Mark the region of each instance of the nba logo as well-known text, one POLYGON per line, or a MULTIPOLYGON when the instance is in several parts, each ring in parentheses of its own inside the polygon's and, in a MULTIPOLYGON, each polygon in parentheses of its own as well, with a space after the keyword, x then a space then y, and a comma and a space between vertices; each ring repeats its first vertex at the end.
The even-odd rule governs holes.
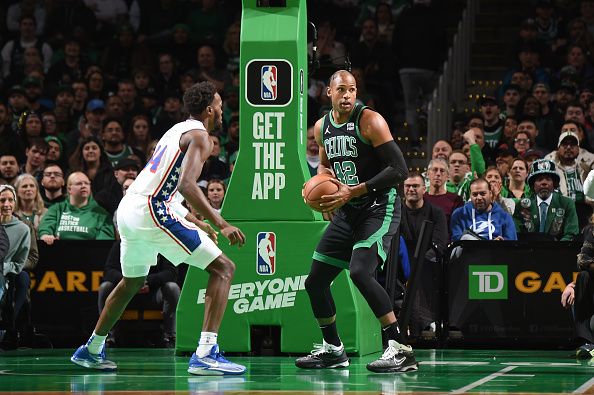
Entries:
POLYGON ((272 232, 259 232, 257 235, 257 265, 256 270, 259 275, 271 275, 275 273, 276 247, 276 235, 272 232))
POLYGON ((274 65, 265 65, 261 67, 261 100, 277 100, 277 67, 274 65))

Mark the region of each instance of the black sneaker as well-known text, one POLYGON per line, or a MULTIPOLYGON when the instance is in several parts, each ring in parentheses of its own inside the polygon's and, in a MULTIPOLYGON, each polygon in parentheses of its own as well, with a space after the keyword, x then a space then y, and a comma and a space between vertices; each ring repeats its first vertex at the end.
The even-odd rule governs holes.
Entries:
POLYGON ((594 355, 594 344, 590 343, 585 343, 585 344, 576 349, 576 357, 582 359, 591 359, 594 355))
POLYGON ((323 344, 315 344, 313 349, 309 355, 296 359, 295 364, 298 367, 304 369, 324 369, 344 367, 349 366, 349 359, 344 350, 344 346, 337 347, 323 341, 323 344))
POLYGON ((379 359, 370 363, 366 366, 368 370, 377 373, 388 373, 414 371, 418 370, 418 364, 415 359, 412 347, 400 344, 393 340, 389 340, 389 345, 379 359))

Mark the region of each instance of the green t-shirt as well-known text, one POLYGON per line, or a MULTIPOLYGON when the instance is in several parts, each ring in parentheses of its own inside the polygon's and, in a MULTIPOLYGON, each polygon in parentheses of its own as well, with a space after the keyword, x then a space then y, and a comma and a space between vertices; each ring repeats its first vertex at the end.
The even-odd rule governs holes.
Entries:
POLYGON ((581 180, 576 170, 577 169, 566 170, 562 169, 565 175, 566 184, 568 193, 567 197, 571 198, 575 202, 583 202, 585 198, 583 191, 583 185, 581 180))

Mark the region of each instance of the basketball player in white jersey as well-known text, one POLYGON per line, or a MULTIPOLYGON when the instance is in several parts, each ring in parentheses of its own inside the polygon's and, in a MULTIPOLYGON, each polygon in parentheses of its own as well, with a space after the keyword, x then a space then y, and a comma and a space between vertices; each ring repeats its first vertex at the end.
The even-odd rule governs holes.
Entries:
POLYGON ((184 93, 184 104, 191 118, 173 126, 160 140, 151 159, 130 187, 118 208, 117 221, 121 238, 121 261, 123 278, 109 296, 92 335, 86 344, 78 348, 70 360, 83 367, 111 372, 117 368, 116 364, 105 357, 105 338, 122 314, 129 302, 142 286, 151 266, 156 264, 159 253, 176 265, 183 262, 207 271, 210 276, 206 292, 204 318, 201 335, 197 349, 190 360, 188 372, 192 374, 205 375, 242 374, 246 367, 228 361, 220 354, 217 342, 217 333, 226 307, 230 287, 235 268, 234 263, 226 257, 208 235, 213 230, 205 227, 206 232, 187 220, 189 212, 180 204, 181 196, 207 219, 219 229, 232 245, 242 246, 245 242, 245 235, 239 229, 229 224, 210 205, 196 182, 212 149, 212 143, 208 133, 222 124, 222 100, 211 83, 203 82, 192 86, 184 93))

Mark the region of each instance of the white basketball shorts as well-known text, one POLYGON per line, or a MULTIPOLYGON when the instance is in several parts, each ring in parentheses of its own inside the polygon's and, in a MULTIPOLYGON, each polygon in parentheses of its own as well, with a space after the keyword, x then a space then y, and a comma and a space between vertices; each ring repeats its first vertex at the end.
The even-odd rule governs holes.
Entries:
POLYGON ((156 265, 159 253, 175 265, 185 262, 189 265, 204 269, 216 258, 222 253, 215 243, 208 237, 207 233, 175 213, 168 203, 150 197, 133 194, 127 194, 121 201, 117 211, 117 218, 118 228, 121 238, 121 263, 123 276, 132 278, 146 276, 150 270, 150 266, 156 265))

